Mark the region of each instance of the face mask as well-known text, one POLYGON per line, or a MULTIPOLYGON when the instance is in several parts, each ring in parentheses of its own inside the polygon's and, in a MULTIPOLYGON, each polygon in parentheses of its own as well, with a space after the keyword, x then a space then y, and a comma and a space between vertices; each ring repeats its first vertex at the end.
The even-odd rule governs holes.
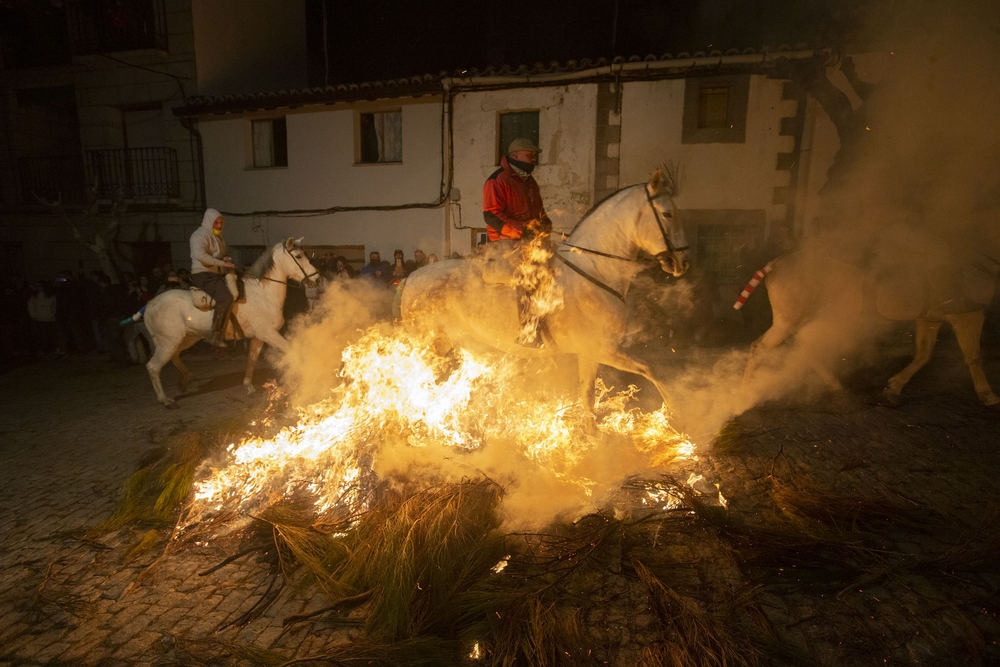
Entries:
POLYGON ((531 174, 534 169, 536 165, 516 160, 508 156, 508 163, 529 174, 531 174))
POLYGON ((222 229, 214 228, 212 230, 213 235, 220 237, 222 236, 222 229))

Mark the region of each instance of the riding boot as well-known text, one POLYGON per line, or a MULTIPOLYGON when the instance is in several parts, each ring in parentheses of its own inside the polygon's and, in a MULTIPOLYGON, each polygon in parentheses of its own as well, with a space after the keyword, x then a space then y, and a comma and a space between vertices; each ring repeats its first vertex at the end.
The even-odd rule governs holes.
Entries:
POLYGON ((208 342, 215 347, 226 348, 225 335, 225 330, 227 322, 229 316, 230 308, 221 306, 217 306, 214 312, 211 337, 208 342))
POLYGON ((516 342, 523 347, 534 349, 540 349, 544 347, 544 342, 541 335, 541 322, 536 322, 534 327, 527 337, 523 334, 528 333, 528 329, 532 315, 531 310, 531 305, 532 294, 523 288, 518 286, 517 293, 519 332, 516 342))

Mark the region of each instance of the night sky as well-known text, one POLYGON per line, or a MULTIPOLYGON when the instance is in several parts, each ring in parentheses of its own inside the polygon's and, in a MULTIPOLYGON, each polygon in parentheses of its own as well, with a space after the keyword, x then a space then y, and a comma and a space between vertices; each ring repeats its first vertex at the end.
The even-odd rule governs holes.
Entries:
MULTIPOLYGON (((346 3, 325 0, 328 20, 329 82, 335 84, 386 79, 478 68, 526 65, 590 58, 673 53, 688 51, 771 46, 800 43, 816 45, 843 35, 845 26, 865 4, 862 0, 848 3, 829 0, 508 0, 465 2, 450 0, 428 3, 399 0, 374 0, 346 3)), ((324 75, 322 55, 322 17, 324 0, 307 0, 311 83, 322 84, 324 75)))

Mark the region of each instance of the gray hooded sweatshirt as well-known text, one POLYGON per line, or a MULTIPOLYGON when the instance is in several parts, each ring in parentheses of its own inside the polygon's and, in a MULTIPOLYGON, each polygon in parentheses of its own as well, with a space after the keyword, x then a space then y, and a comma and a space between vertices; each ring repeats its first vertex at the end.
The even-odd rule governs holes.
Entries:
POLYGON ((208 208, 205 213, 201 225, 190 237, 190 251, 192 263, 191 274, 206 272, 222 273, 225 262, 223 258, 228 255, 226 244, 222 237, 213 235, 213 226, 215 219, 221 215, 216 209, 208 208))

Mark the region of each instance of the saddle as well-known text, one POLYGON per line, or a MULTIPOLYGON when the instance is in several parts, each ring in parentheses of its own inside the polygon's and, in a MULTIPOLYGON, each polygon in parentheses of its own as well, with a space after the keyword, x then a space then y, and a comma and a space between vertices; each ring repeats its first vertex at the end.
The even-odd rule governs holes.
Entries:
MULTIPOLYGON (((226 340, 239 340, 247 338, 239 324, 236 316, 240 304, 246 302, 245 286, 243 280, 233 273, 228 273, 226 277, 227 287, 234 298, 233 305, 230 311, 224 334, 226 340)), ((190 290, 193 304, 198 310, 205 312, 214 310, 216 302, 208 293, 196 287, 191 286, 190 290)))

